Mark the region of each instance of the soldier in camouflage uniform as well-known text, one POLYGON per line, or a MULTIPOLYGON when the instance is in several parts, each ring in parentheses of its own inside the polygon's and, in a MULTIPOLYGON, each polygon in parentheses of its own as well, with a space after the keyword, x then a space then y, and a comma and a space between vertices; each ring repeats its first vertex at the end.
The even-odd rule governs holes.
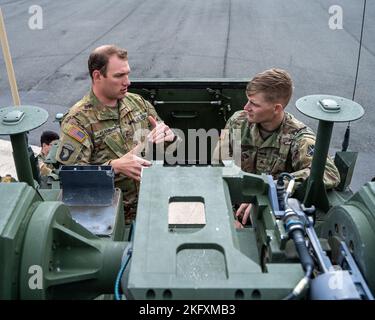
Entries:
POLYGON ((161 121, 152 105, 140 96, 126 91, 130 84, 129 77, 130 70, 126 51, 112 45, 106 45, 95 49, 91 54, 88 61, 89 71, 92 81, 92 89, 86 96, 72 107, 62 121, 61 130, 61 142, 57 154, 57 160, 64 164, 78 164, 111 165, 115 173, 115 185, 123 190, 125 218, 127 224, 131 222, 135 217, 138 194, 142 168, 150 166, 150 162, 138 156, 146 142, 169 145, 177 142, 178 138, 170 128, 161 121))
POLYGON ((7 174, 3 177, 0 176, 0 183, 6 183, 17 182, 17 180, 10 175, 12 174, 7 174))
MULTIPOLYGON (((296 179, 296 186, 300 185, 310 174, 311 165, 315 142, 315 136, 311 129, 284 110, 292 95, 292 80, 286 71, 279 69, 271 69, 256 75, 248 84, 246 90, 248 101, 243 110, 235 113, 228 121, 221 135, 219 143, 214 152, 214 159, 218 161, 227 159, 233 156, 236 162, 236 145, 238 150, 242 171, 258 174, 264 173, 272 175, 275 180, 281 172, 290 172, 296 179)), ((324 176, 324 183, 327 189, 336 187, 340 181, 339 173, 332 160, 328 156, 324 176)), ((240 218, 243 224, 247 222, 251 206, 247 204, 242 204, 235 214, 240 218)))
POLYGON ((46 177, 50 175, 53 171, 54 168, 52 164, 45 163, 46 158, 50 150, 52 145, 55 141, 59 140, 59 135, 56 133, 52 131, 44 131, 41 136, 41 152, 37 155, 38 160, 38 164, 41 177, 46 177))

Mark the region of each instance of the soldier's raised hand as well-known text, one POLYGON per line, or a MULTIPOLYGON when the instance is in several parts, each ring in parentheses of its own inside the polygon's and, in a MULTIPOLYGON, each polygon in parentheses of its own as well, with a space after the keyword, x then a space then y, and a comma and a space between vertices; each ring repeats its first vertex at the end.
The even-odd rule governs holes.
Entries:
POLYGON ((165 142, 166 141, 171 142, 175 139, 175 135, 171 129, 163 122, 157 122, 157 121, 153 116, 149 116, 148 119, 151 125, 152 129, 152 130, 148 135, 147 137, 149 141, 156 144, 165 142))
POLYGON ((140 181, 142 168, 151 166, 151 162, 141 158, 141 157, 137 156, 143 148, 145 146, 141 143, 137 145, 137 146, 120 158, 112 160, 111 163, 115 173, 118 174, 120 173, 127 176, 132 179, 137 180, 135 181, 140 181))

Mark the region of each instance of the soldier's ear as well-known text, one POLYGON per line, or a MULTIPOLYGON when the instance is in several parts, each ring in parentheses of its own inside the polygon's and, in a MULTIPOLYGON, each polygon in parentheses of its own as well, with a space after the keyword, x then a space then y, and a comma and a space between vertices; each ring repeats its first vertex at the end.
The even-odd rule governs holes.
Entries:
POLYGON ((283 108, 282 104, 279 103, 275 105, 275 111, 276 113, 280 113, 283 112, 284 108, 283 108))
POLYGON ((94 70, 92 74, 93 81, 97 81, 100 80, 101 76, 101 74, 99 70, 94 70))

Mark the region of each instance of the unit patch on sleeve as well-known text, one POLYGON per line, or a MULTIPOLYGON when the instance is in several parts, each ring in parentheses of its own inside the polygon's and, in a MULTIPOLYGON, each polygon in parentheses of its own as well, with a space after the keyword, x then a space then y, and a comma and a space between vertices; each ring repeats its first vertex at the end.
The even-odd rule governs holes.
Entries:
POLYGON ((59 156, 62 161, 67 161, 70 157, 74 151, 76 149, 71 145, 72 144, 66 143, 62 146, 61 151, 59 156))
POLYGON ((314 145, 309 145, 307 151, 306 155, 310 157, 312 157, 314 153, 314 145))

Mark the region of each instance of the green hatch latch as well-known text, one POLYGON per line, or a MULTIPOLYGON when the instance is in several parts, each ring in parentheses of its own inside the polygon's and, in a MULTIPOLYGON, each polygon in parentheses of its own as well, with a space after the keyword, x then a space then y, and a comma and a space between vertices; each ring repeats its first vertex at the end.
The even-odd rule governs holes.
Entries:
POLYGON ((2 122, 5 125, 15 125, 19 123, 23 120, 25 113, 25 112, 18 110, 14 110, 9 112, 3 117, 2 122))

